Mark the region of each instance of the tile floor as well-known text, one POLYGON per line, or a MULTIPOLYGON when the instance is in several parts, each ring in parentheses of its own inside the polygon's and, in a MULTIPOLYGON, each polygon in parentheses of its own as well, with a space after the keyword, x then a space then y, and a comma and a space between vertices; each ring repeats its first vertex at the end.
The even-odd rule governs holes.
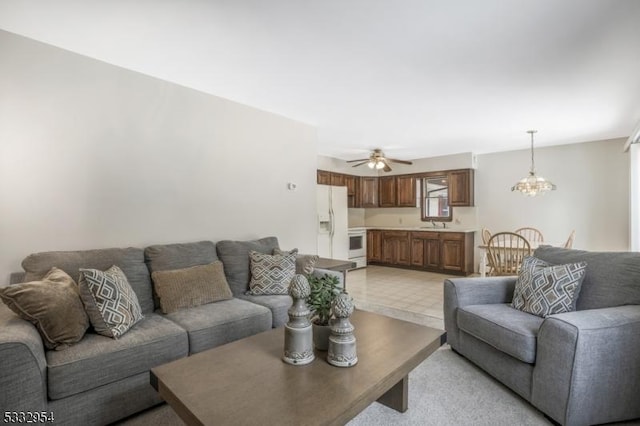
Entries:
POLYGON ((365 268, 349 271, 346 276, 347 292, 353 297, 356 307, 365 310, 370 310, 434 327, 444 329, 443 318, 443 280, 453 276, 436 273, 370 265, 365 268))

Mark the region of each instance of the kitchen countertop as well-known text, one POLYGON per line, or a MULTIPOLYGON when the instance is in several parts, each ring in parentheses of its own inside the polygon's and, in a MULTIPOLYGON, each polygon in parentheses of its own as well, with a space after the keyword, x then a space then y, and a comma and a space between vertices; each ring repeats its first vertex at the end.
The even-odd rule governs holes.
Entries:
POLYGON ((349 228, 349 231, 357 230, 383 230, 406 231, 416 231, 439 232, 458 232, 462 233, 475 232, 478 230, 474 229, 470 229, 448 228, 434 228, 430 226, 421 227, 411 226, 371 226, 367 227, 355 227, 349 228))

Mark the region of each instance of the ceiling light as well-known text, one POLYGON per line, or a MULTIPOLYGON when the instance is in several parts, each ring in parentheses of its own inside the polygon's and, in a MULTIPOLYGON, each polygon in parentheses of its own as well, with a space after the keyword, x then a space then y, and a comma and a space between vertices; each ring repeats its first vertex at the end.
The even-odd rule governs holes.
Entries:
POLYGON ((548 191, 557 189, 555 185, 541 176, 536 176, 535 172, 534 153, 534 133, 538 132, 534 130, 530 130, 526 132, 531 134, 531 167, 528 176, 522 179, 510 189, 513 191, 518 191, 527 196, 535 196, 539 193, 543 195, 548 191))
POLYGON ((384 162, 378 160, 375 165, 376 169, 381 169, 385 167, 385 166, 384 162))
POLYGON ((376 162, 372 160, 367 163, 367 164, 369 168, 374 169, 372 168, 376 167, 376 162))

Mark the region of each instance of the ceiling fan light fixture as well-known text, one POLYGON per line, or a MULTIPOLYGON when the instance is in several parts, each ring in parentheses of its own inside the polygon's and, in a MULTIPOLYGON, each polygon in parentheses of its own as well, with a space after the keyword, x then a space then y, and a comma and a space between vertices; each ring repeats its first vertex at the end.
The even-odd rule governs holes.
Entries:
POLYGON ((375 165, 375 168, 378 169, 383 169, 385 166, 384 162, 378 160, 375 165))
POLYGON ((372 161, 370 161, 367 163, 368 167, 372 169, 376 167, 376 162, 372 161))
POLYGON ((535 170, 533 141, 534 135, 537 131, 535 130, 530 130, 526 132, 531 134, 531 167, 528 176, 518 181, 511 189, 511 191, 517 191, 527 196, 533 197, 539 194, 543 195, 550 190, 556 190, 556 185, 547 180, 544 177, 535 175, 535 170))

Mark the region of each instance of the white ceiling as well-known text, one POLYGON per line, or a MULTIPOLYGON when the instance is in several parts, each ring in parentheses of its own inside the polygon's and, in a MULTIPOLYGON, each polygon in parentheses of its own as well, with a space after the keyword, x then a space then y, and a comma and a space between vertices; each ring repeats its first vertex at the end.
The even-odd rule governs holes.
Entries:
POLYGON ((391 157, 411 159, 465 152, 479 153, 528 148, 527 129, 537 129, 536 146, 563 144, 628 136, 640 119, 640 0, 223 0, 136 0, 61 0, 57 1, 1 0, 0 5, 0 28, 133 70, 312 124, 318 127, 319 153, 345 159, 361 158, 370 148, 381 147, 391 157))

